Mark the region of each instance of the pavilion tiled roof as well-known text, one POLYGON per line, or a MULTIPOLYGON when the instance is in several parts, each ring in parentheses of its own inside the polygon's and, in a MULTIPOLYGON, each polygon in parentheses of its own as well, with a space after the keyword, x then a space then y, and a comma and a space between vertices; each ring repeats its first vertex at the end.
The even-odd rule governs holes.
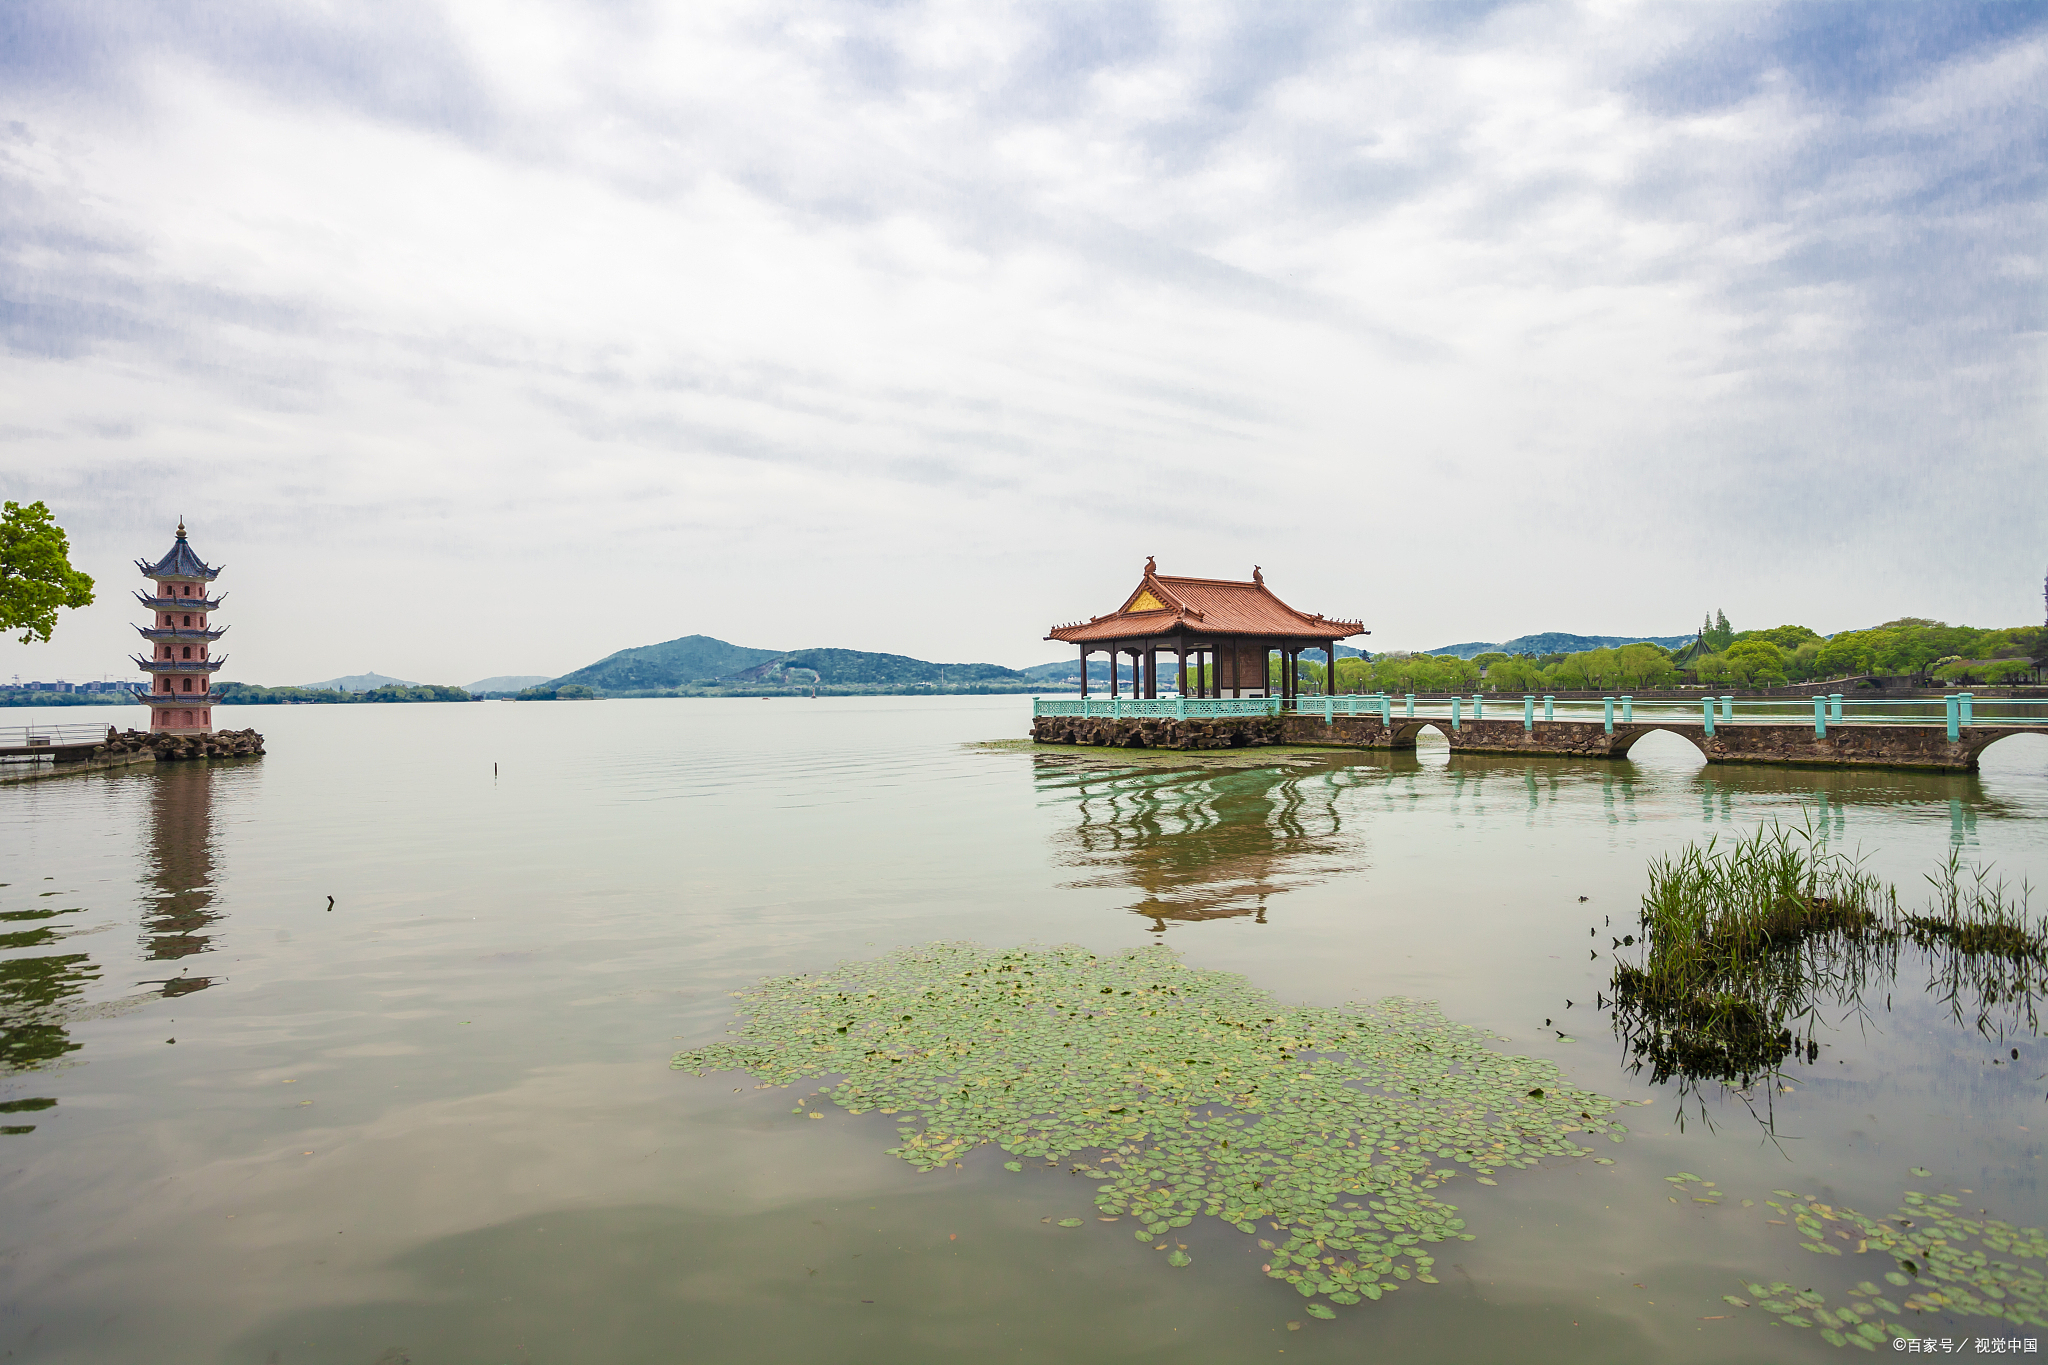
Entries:
POLYGON ((206 565, 189 546, 186 530, 181 519, 172 549, 154 565, 140 560, 135 561, 144 576, 161 579, 190 579, 210 581, 219 576, 220 568, 206 565))
POLYGON ((1251 581, 1160 575, 1149 558, 1141 582, 1118 611, 1091 620, 1054 627, 1045 639, 1076 643, 1120 639, 1183 630, 1209 636, 1285 637, 1330 640, 1365 633, 1362 623, 1302 613, 1283 602, 1266 587, 1261 570, 1256 567, 1251 581))

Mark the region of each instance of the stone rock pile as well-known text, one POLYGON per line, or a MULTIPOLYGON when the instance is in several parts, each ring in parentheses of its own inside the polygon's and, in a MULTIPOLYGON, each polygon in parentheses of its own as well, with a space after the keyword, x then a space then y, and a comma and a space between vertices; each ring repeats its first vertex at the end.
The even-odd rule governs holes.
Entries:
POLYGON ((1114 719, 1098 717, 1043 716, 1033 719, 1033 740, 1044 743, 1183 750, 1266 746, 1283 743, 1281 718, 1272 716, 1236 717, 1209 720, 1158 718, 1114 719))
POLYGON ((110 727, 106 741, 94 749, 95 758, 152 752, 158 761, 249 756, 264 754, 263 736, 253 729, 186 734, 148 733, 134 730, 118 733, 110 727))

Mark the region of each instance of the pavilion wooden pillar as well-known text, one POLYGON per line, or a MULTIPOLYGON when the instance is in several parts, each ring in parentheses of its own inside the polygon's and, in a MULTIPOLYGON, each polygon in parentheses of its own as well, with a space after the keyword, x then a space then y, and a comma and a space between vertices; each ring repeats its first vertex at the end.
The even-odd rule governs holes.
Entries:
POLYGON ((1177 671, 1176 687, 1178 696, 1186 697, 1189 693, 1188 682, 1188 649, 1185 637, 1176 637, 1177 671))
POLYGON ((1085 698, 1089 695, 1089 684, 1088 673, 1090 652, 1086 644, 1079 645, 1081 674, 1081 696, 1085 698))

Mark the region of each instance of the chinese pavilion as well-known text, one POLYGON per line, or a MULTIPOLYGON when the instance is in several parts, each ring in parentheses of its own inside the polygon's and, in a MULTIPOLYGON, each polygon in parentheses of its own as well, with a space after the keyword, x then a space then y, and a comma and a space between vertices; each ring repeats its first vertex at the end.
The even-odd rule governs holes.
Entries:
POLYGON ((1187 697, 1264 697, 1269 690, 1269 657, 1277 650, 1282 656, 1280 696, 1296 696, 1296 663, 1303 649, 1321 650, 1329 661, 1334 681, 1337 640, 1367 633, 1361 623, 1302 613, 1282 602, 1267 587, 1258 566, 1249 581, 1159 575, 1154 559, 1148 556, 1140 584, 1114 613, 1054 628, 1046 638, 1079 646, 1084 697, 1088 691, 1088 658, 1098 650, 1110 654, 1110 695, 1118 695, 1118 666, 1127 655, 1133 663, 1133 696, 1155 696, 1160 654, 1176 656, 1179 692, 1187 697))
POLYGON ((226 657, 212 658, 209 647, 226 632, 209 626, 209 615, 223 599, 211 596, 211 584, 221 570, 204 563, 189 546, 181 517, 172 549, 155 564, 137 560, 136 565, 145 577, 154 581, 154 596, 137 591, 137 599, 154 614, 152 624, 136 628, 151 645, 150 657, 134 656, 135 661, 151 678, 147 699, 152 708, 151 732, 200 733, 211 731, 211 706, 221 698, 211 690, 211 679, 226 657))

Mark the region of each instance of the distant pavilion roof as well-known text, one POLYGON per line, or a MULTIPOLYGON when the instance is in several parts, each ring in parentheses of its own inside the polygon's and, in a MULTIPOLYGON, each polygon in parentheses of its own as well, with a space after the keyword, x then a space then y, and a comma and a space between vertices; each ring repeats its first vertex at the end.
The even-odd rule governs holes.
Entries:
POLYGON ((1140 583, 1116 612, 1087 621, 1054 627, 1045 639, 1081 643, 1177 633, 1206 637, 1238 636, 1329 641, 1366 633, 1361 623, 1300 612, 1284 603, 1266 587, 1261 569, 1255 566, 1251 581, 1160 575, 1149 557, 1140 583))
POLYGON ((189 546, 186 529, 181 519, 177 528, 175 542, 170 551, 154 565, 140 560, 134 561, 145 577, 158 579, 213 581, 222 569, 206 565, 189 546))

